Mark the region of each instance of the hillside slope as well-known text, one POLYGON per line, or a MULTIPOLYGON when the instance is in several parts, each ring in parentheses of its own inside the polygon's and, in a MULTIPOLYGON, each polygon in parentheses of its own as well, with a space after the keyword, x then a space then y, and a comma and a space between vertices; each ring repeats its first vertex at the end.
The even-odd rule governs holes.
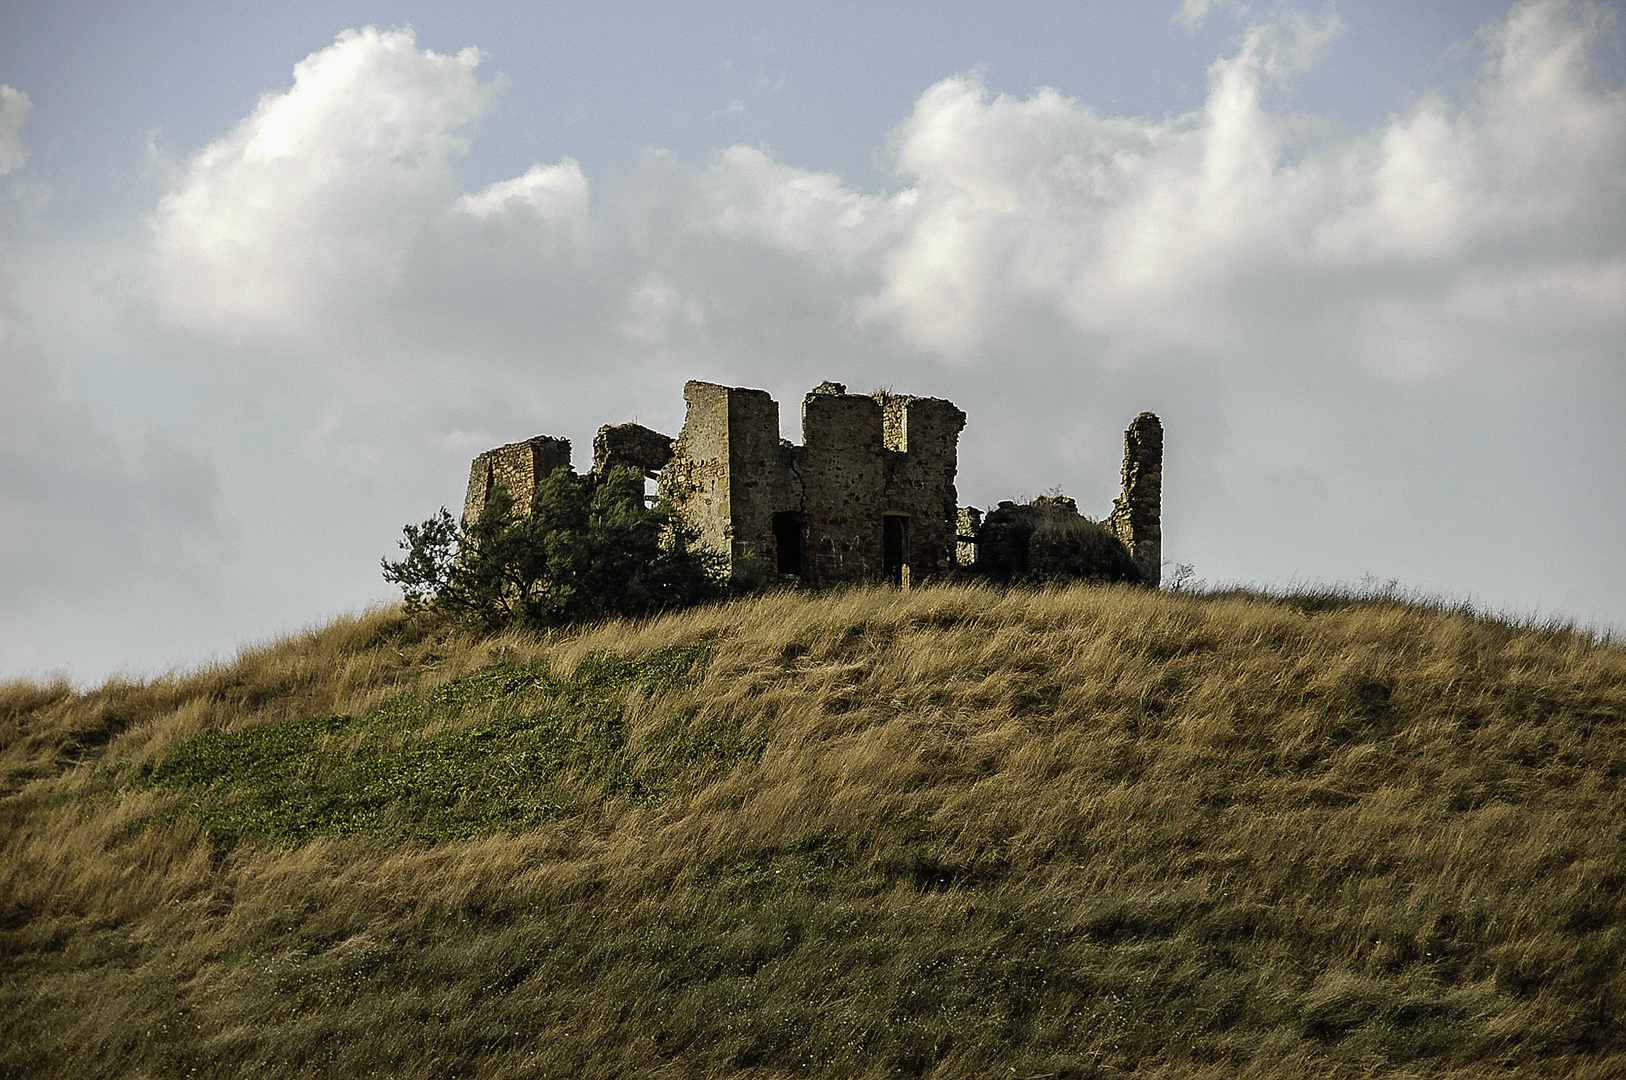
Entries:
POLYGON ((12 684, 0 693, 0 1076, 1117 1076, 1626 1076, 1626 649, 1575 634, 1387 603, 1188 596, 1113 587, 1034 592, 960 588, 775 596, 540 640, 462 637, 381 612, 255 651, 218 669, 89 691, 12 684))

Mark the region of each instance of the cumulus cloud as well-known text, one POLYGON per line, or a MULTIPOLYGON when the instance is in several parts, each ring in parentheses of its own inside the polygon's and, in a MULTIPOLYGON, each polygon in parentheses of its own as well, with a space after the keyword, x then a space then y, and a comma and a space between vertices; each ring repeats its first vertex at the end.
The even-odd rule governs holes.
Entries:
POLYGON ((459 194, 448 161, 465 147, 457 132, 485 110, 492 88, 476 80, 477 49, 446 56, 418 49, 410 31, 352 31, 296 66, 293 88, 267 97, 231 134, 197 154, 153 218, 152 284, 167 317, 198 329, 300 329, 366 319, 471 326, 474 317, 512 325, 526 314, 489 298, 528 295, 532 314, 554 302, 603 312, 600 337, 622 333, 648 345, 657 325, 688 334, 740 298, 703 295, 714 271, 723 290, 764 250, 783 252, 816 271, 846 320, 890 329, 905 347, 970 365, 1035 318, 1055 319, 1097 343, 1097 360, 1112 367, 1173 350, 1238 349, 1290 324, 1370 369, 1404 379, 1487 366, 1508 375, 1531 351, 1496 347, 1513 320, 1565 363, 1595 363, 1599 341, 1624 329, 1613 291, 1626 260, 1626 91, 1595 87, 1587 63, 1604 17, 1596 8, 1553 0, 1532 0, 1494 28, 1483 78, 1465 106, 1429 95, 1368 133, 1314 135, 1267 103, 1342 32, 1336 13, 1281 9, 1244 27, 1234 49, 1211 64, 1203 108, 1168 118, 1108 116, 1048 88, 1024 98, 991 94, 975 77, 948 78, 924 91, 894 135, 901 190, 876 194, 848 189, 839 177, 778 162, 760 148, 732 147, 701 171, 664 159, 623 184, 609 218, 622 223, 591 257, 580 245, 592 225, 588 180, 573 158, 459 194), (728 242, 675 280, 658 253, 697 252, 709 236, 728 242), (507 247, 499 263, 481 253, 507 247))
POLYGON ((334 44, 297 64, 291 89, 264 97, 243 123, 188 161, 180 184, 163 199, 149 221, 154 233, 148 275, 153 297, 167 319, 196 330, 287 331, 310 327, 340 311, 364 311, 400 284, 414 246, 454 209, 473 219, 488 218, 506 207, 521 207, 547 221, 579 223, 585 213, 586 183, 574 161, 533 171, 459 201, 450 160, 468 148, 458 131, 485 112, 494 88, 474 76, 482 55, 472 46, 450 56, 417 49, 412 30, 343 32, 334 44))
POLYGON ((862 257, 899 240, 916 196, 912 191, 888 198, 848 191, 835 174, 811 172, 776 162, 760 149, 735 146, 722 153, 701 181, 705 223, 725 235, 754 237, 831 265, 852 268, 862 257))
POLYGON ((1490 38, 1490 60, 1474 100, 1460 108, 1431 95, 1373 132, 1307 141, 1265 105, 1266 88, 1299 72, 1340 30, 1334 15, 1313 19, 1293 11, 1247 29, 1237 50, 1211 65, 1207 100, 1199 113, 1163 119, 1106 117, 1049 89, 1023 99, 991 94, 974 78, 947 79, 925 91, 898 132, 898 170, 911 186, 886 200, 860 196, 828 178, 775 164, 752 152, 733 150, 714 171, 713 186, 733 198, 715 217, 723 228, 750 231, 767 242, 850 265, 867 255, 881 277, 861 310, 893 325, 915 346, 952 359, 974 359, 1015 318, 1053 309, 1083 332, 1105 335, 1126 352, 1240 343, 1286 321, 1356 328, 1359 352, 1390 373, 1416 375, 1480 363, 1516 363, 1511 351, 1454 345, 1464 322, 1548 322, 1571 346, 1586 337, 1593 352, 1625 328, 1621 301, 1610 298, 1626 255, 1626 91, 1594 87, 1587 63, 1603 17, 1595 8, 1538 0, 1516 8, 1490 38), (1417 336, 1433 312, 1443 332, 1417 336))
POLYGON ((1195 35, 1202 27, 1211 11, 1217 8, 1227 11, 1235 17, 1240 18, 1246 13, 1248 6, 1235 0, 1221 0, 1217 3, 1213 0, 1182 0, 1181 7, 1171 19, 1171 24, 1182 30, 1189 36, 1195 35))
POLYGON ((1530 4, 1512 13, 1499 36, 1474 108, 1458 112, 1436 97, 1427 98, 1388 125, 1378 138, 1347 149, 1338 165, 1350 208, 1317 223, 1315 253, 1332 262, 1351 260, 1441 261, 1477 252, 1513 254, 1524 264, 1532 251, 1546 257, 1619 250, 1626 223, 1619 212, 1626 203, 1626 93, 1590 90, 1588 52, 1599 31, 1598 12, 1577 20, 1567 4, 1530 4))
POLYGON ((461 196, 455 202, 456 209, 481 220, 512 210, 522 210, 552 224, 581 227, 587 223, 589 187, 577 161, 567 158, 556 166, 535 165, 520 177, 494 183, 477 193, 461 196))
MULTIPOLYGON (((1525 378, 1535 362, 1568 370, 1608 363, 1626 324, 1618 286, 1626 269, 1626 90, 1598 86, 1587 65, 1606 18, 1600 8, 1557 0, 1530 0, 1487 31, 1485 71, 1462 104, 1431 94, 1364 133, 1314 127, 1270 105, 1343 29, 1335 12, 1280 8, 1243 26, 1233 48, 1211 64, 1203 107, 1181 116, 1109 116, 1049 88, 1023 98, 992 93, 975 77, 948 78, 925 90, 893 135, 899 188, 874 194, 739 145, 699 169, 658 153, 594 207, 581 166, 570 158, 461 194, 449 163, 465 147, 459 132, 486 109, 493 87, 476 79, 477 49, 446 56, 418 48, 410 31, 352 30, 296 66, 292 88, 266 97, 231 133, 194 156, 155 214, 148 282, 164 316, 194 330, 285 333, 452 352, 525 355, 544 326, 560 372, 645 358, 724 352, 751 312, 779 311, 827 336, 891 334, 893 348, 973 368, 1045 326, 1054 346, 1114 371, 1173 354, 1224 363, 1270 340, 1296 342, 1287 352, 1407 381, 1465 372, 1525 378)), ((1211 5, 1187 3, 1181 18, 1199 20, 1211 5)))
POLYGON ((479 51, 467 48, 453 57, 417 50, 411 30, 384 32, 371 28, 343 33, 334 45, 297 64, 291 90, 262 97, 254 112, 226 136, 192 158, 181 186, 163 198, 151 220, 154 236, 150 271, 156 300, 166 317, 193 328, 255 330, 301 323, 320 315, 337 289, 348 302, 386 290, 399 279, 405 250, 426 209, 449 202, 454 185, 448 158, 466 147, 454 131, 481 115, 491 90, 474 79, 479 51))

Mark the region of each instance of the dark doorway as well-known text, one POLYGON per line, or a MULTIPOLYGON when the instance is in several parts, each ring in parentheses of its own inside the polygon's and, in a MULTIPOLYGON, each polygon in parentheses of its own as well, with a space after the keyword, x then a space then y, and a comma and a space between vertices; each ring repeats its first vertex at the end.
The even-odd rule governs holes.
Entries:
POLYGON ((908 559, 909 541, 908 532, 909 520, 906 515, 883 515, 883 552, 884 570, 888 581, 903 586, 909 585, 909 572, 908 559))
POLYGON ((804 576, 806 571, 805 558, 805 523, 802 514, 792 511, 774 513, 772 520, 772 528, 777 548, 777 573, 804 576))

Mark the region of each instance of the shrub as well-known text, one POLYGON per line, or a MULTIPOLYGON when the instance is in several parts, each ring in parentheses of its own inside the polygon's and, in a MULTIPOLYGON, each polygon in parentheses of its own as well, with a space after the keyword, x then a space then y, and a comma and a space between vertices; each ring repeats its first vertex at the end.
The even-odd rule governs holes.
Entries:
POLYGON ((1058 494, 1041 496, 1026 504, 1003 502, 988 514, 978 532, 978 572, 996 580, 1040 584, 1079 580, 1138 583, 1144 580, 1126 547, 1108 526, 1080 515, 1073 500, 1058 494))
POLYGON ((407 554, 398 562, 382 560, 384 579, 401 587, 407 612, 432 611, 476 621, 489 630, 511 625, 546 626, 614 616, 636 616, 688 606, 722 595, 720 559, 696 545, 694 534, 667 505, 645 506, 641 476, 629 469, 614 470, 605 477, 578 477, 568 469, 558 469, 538 487, 530 514, 516 513, 512 498, 500 487, 494 490, 479 518, 456 522, 445 508, 418 526, 407 525, 399 545, 407 554))

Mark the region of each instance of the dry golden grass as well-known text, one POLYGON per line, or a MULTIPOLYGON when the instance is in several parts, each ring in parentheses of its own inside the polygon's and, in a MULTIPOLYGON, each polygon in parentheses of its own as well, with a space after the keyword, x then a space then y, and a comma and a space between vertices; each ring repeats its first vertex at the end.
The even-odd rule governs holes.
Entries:
POLYGON ((0 687, 0 1076, 1113 1076, 1626 1076, 1626 649, 1576 633, 1381 602, 1323 604, 1095 587, 1035 592, 958 588, 780 595, 550 636, 478 638, 374 612, 196 673, 75 693, 65 686, 0 687), (555 767, 499 791, 540 808, 518 826, 464 827, 497 786, 460 788, 459 804, 399 803, 375 825, 218 831, 231 791, 156 783, 207 732, 284 731, 327 713, 359 718, 316 738, 293 780, 319 794, 339 762, 402 761, 489 731, 512 731, 531 707, 548 712, 555 767), (686 676, 601 665, 604 657, 700 656, 686 676), (507 671, 552 673, 535 690, 488 690, 507 671), (463 833, 422 833, 443 810, 463 833))

